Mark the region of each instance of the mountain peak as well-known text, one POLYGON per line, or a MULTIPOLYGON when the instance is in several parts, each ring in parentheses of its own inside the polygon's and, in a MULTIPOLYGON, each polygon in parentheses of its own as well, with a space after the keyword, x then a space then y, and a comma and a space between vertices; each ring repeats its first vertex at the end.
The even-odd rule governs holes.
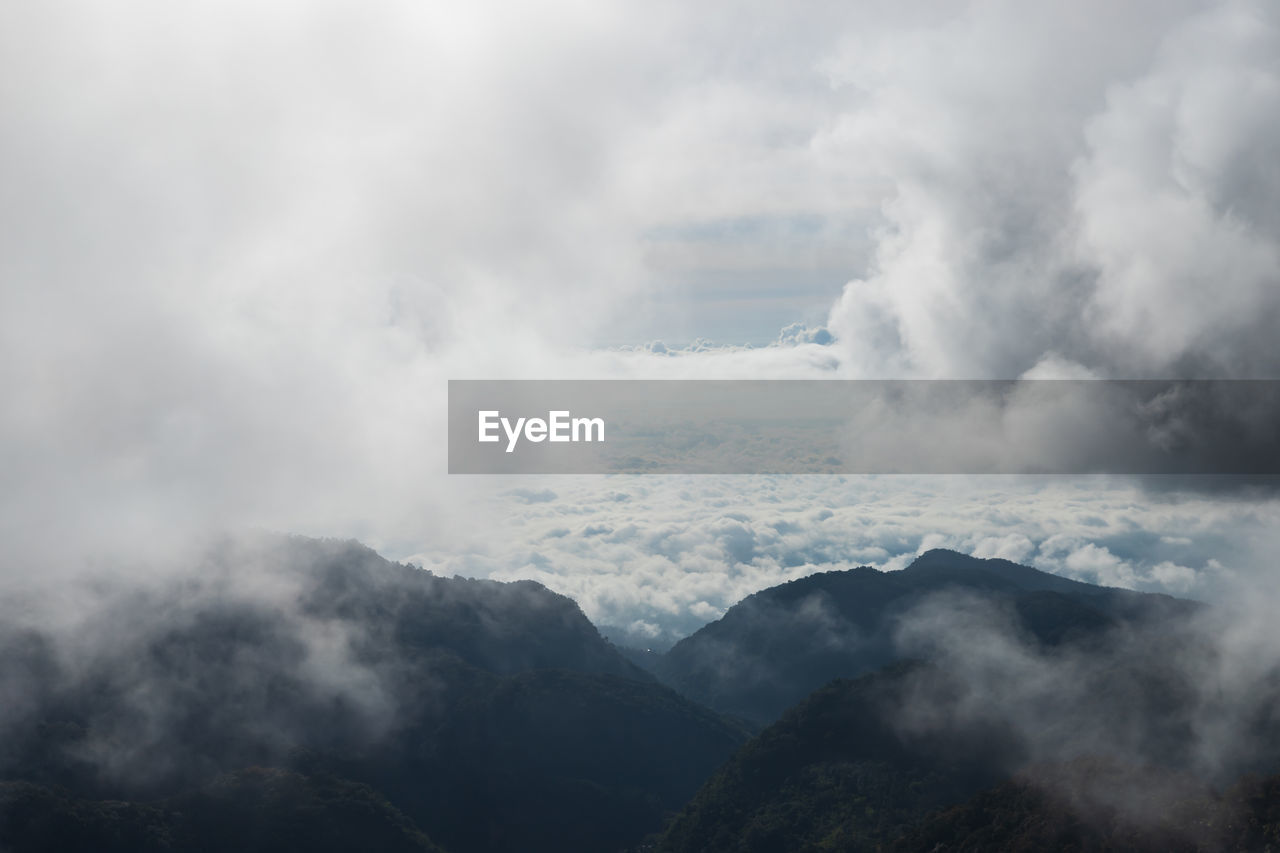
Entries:
POLYGON ((957 561, 973 563, 983 562, 982 558, 978 558, 952 549, 940 548, 934 548, 921 553, 911 565, 941 562, 952 562, 957 561))
POLYGON ((937 569, 968 570, 975 569, 991 571, 996 567, 1012 566, 1024 572, 1044 573, 1025 565, 999 558, 982 558, 943 548, 935 548, 920 554, 907 569, 937 569))
POLYGON ((868 567, 815 574, 754 593, 729 609, 724 616, 676 644, 654 668, 659 677, 695 699, 719 711, 763 723, 834 677, 853 677, 900 659, 897 630, 903 616, 930 596, 954 589, 1012 607, 1025 633, 1050 646, 1124 622, 1148 622, 1183 614, 1194 605, 1163 596, 1093 585, 1001 559, 986 559, 938 548, 921 555, 903 571, 882 572, 868 567))
POLYGON ((948 549, 932 549, 920 555, 902 572, 909 577, 942 577, 971 578, 978 575, 997 579, 1025 591, 1048 591, 1091 595, 1104 594, 1113 589, 1083 582, 1039 570, 1029 566, 998 558, 981 558, 948 549))

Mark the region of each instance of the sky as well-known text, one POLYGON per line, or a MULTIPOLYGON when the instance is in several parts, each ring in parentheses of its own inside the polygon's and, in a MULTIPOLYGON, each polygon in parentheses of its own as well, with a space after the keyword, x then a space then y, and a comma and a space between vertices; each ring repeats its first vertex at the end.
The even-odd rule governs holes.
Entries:
POLYGON ((802 574, 863 563, 895 569, 924 548, 943 545, 1103 582, 1212 598, 1231 577, 1257 580, 1269 572, 1277 509, 1274 499, 1112 480, 462 478, 445 474, 445 391, 448 378, 1277 378, 1280 368, 1280 14, 1268 2, 676 2, 272 3, 51 2, 0 8, 0 471, 0 559, 8 577, 50 573, 106 558, 142 562, 208 529, 260 528, 358 539, 443 573, 535 578, 578 599, 591 618, 665 636, 690 631, 748 592, 802 574))

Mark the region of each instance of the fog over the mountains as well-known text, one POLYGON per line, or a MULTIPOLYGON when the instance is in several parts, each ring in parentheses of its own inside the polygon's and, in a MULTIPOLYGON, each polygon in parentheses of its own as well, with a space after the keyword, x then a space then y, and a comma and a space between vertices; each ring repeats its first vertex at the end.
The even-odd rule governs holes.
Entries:
POLYGON ((696 482, 480 480, 445 475, 445 379, 471 377, 1277 377, 1280 239, 1274 201, 1280 191, 1280 21, 1267 2, 810 2, 796 6, 625 2, 361 7, 306 3, 135 4, 127 11, 71 0, 0 11, 0 384, 1 562, 11 580, 122 553, 163 562, 166 548, 209 530, 249 526, 360 538, 392 556, 495 577, 534 577, 580 597, 593 618, 683 633, 747 591, 828 565, 865 562, 894 567, 932 543, 1012 557, 1106 582, 1208 595, 1227 575, 1257 580, 1270 570, 1276 505, 1269 497, 1143 491, 1125 483, 971 483, 886 479, 786 486, 764 479, 696 482), (768 321, 781 332, 773 347, 738 347, 768 321), (713 326, 723 341, 680 347, 713 326))
POLYGON ((1133 766, 1158 764, 1192 769, 1198 778, 1224 785, 1273 761, 1276 731, 1273 710, 1279 687, 1277 661, 1280 637, 1265 611, 1236 602, 1229 608, 1207 609, 1153 628, 1120 627, 1109 631, 1105 641, 1053 648, 1036 645, 1017 625, 1013 610, 964 592, 940 593, 904 618, 897 638, 903 650, 938 662, 939 669, 918 674, 897 724, 912 734, 947 731, 980 722, 993 723, 1009 732, 1032 762, 1063 762, 1083 756, 1105 756, 1133 766))

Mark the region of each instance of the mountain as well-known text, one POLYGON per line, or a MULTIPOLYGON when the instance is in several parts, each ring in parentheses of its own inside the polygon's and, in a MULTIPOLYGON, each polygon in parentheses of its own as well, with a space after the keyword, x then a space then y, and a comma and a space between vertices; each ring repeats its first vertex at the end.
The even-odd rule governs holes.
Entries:
MULTIPOLYGON (((59 828, 78 827, 77 843, 107 849, 142 830, 176 849, 220 849, 207 838, 234 838, 226 824, 248 821, 270 835, 316 816, 315 831, 346 814, 392 849, 442 848, 452 851, 620 850, 656 829, 746 737, 741 727, 682 697, 631 663, 599 635, 574 602, 532 582, 507 583, 439 577, 417 568, 391 563, 357 543, 265 536, 249 541, 224 541, 188 565, 157 574, 103 577, 76 588, 93 606, 39 622, 8 606, 0 626, 0 695, 13 698, 0 713, 0 776, 22 815, 43 815, 40 822, 8 822, 10 850, 61 848, 59 828)), ((322 833, 339 850, 340 827, 322 833)))
POLYGON ((1256 767, 1280 771, 1280 730, 1274 718, 1280 695, 1274 683, 1261 690, 1241 716, 1264 723, 1265 731, 1233 733, 1235 751, 1217 743, 1220 778, 1237 780, 1221 795, 1217 775, 1206 772, 1202 751, 1225 733, 1203 731, 1222 722, 1215 708, 1196 718, 1199 698, 1189 701, 1176 673, 1148 673, 1145 663, 1100 655, 1083 689, 1094 697, 1087 712, 1076 703, 1077 685, 1061 683, 1054 672, 1022 708, 1004 697, 974 690, 967 676, 927 662, 899 663, 858 679, 834 681, 809 696, 746 744, 700 790, 655 844, 657 853, 928 853, 1009 850, 1255 851, 1280 848, 1280 776, 1253 777, 1241 772, 1256 767))
POLYGON ((627 660, 648 672, 653 672, 660 665, 664 654, 673 646, 673 641, 665 635, 652 637, 645 633, 638 632, 620 626, 600 624, 596 626, 602 636, 609 640, 627 660))
MULTIPOLYGON (((754 657, 781 674, 790 658, 804 676, 782 680, 782 691, 800 690, 804 678, 822 678, 822 666, 874 666, 870 636, 887 665, 853 680, 837 679, 814 691, 748 742, 710 779, 664 832, 655 848, 664 853, 814 853, 818 851, 1069 850, 1280 850, 1280 663, 1255 644, 1242 657, 1218 640, 1232 617, 1188 602, 1078 584, 1001 561, 979 561, 944 552, 928 554, 906 571, 879 579, 865 569, 820 576, 764 591, 719 628, 721 642, 736 641, 749 651, 725 658, 737 666, 754 657), (847 649, 827 639, 852 637, 847 649)), ((729 692, 734 668, 714 675, 729 692)))
POLYGON ((660 828, 663 818, 681 807, 715 768, 744 740, 745 732, 738 726, 654 683, 556 670, 538 670, 498 679, 472 672, 471 683, 457 689, 449 711, 363 754, 322 759, 317 765, 328 771, 371 783, 450 851, 617 850, 660 828))
POLYGON ((1023 629, 1043 643, 1056 644, 1082 635, 1099 633, 1121 624, 1184 618, 1198 605, 1168 597, 1089 585, 999 559, 980 559, 945 550, 931 550, 900 572, 881 572, 868 567, 817 574, 757 592, 730 608, 724 616, 676 644, 652 670, 663 680, 687 696, 721 712, 764 724, 775 719, 782 711, 833 678, 858 676, 903 658, 900 638, 905 618, 930 599, 946 594, 967 594, 1012 610, 1023 629))
POLYGON ((675 640, 667 633, 652 634, 616 625, 598 624, 597 627, 601 635, 621 649, 629 649, 638 650, 658 655, 665 654, 674 644, 675 640))
POLYGON ((1157 849, 1176 837, 1256 849, 1277 840, 1280 754, 1280 668, 1267 659, 1228 658, 1202 605, 1071 581, 1011 563, 930 551, 900 573, 861 569, 817 575, 755 594, 651 664, 681 691, 660 682, 602 636, 573 602, 538 585, 446 578, 385 560, 357 543, 267 536, 219 543, 186 565, 102 575, 39 596, 43 613, 12 597, 0 605, 0 849, 129 850, 387 849, 478 853, 651 850, 673 853, 1019 849, 1072 844, 1081 849, 1157 849))
POLYGON ((0 782, 0 844, 6 850, 55 850, 65 853, 156 853, 160 851, 255 851, 304 850, 322 853, 367 849, 400 853, 444 853, 410 821, 370 787, 331 777, 306 777, 289 771, 252 768, 217 779, 201 789, 154 802, 140 803, 78 798, 61 791, 21 782, 0 782))
POLYGON ((704 786, 665 832, 656 848, 663 853, 804 853, 823 850, 872 850, 895 839, 937 809, 954 804, 1003 778, 1005 766, 1016 757, 1017 745, 998 729, 979 724, 941 738, 908 736, 893 727, 890 710, 903 704, 917 665, 902 664, 856 680, 837 680, 812 694, 743 747, 704 786))
POLYGON ((1268 851, 1280 847, 1280 776, 1247 778, 1218 794, 1198 780, 1156 767, 1132 767, 1101 759, 1089 759, 1033 769, 934 816, 887 847, 894 853, 982 853, 993 850, 1065 850, 1137 853, 1205 853, 1209 851, 1268 851), (1139 790, 1147 808, 1136 811, 1124 800, 1139 790))

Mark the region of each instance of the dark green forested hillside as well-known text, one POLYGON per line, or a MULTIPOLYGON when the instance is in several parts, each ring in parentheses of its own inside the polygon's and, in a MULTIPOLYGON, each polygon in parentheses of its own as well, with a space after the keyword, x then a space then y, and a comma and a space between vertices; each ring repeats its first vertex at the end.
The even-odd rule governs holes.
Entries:
POLYGON ((1280 849, 1280 776, 1246 778, 1218 794, 1196 778, 1159 768, 1128 766, 1104 759, 1090 759, 1057 766, 1036 767, 951 809, 945 810, 904 835, 891 846, 892 853, 982 853, 986 851, 1031 851, 1054 850, 1141 853, 1204 853, 1208 851, 1268 852, 1280 849))
MULTIPOLYGON (((708 781, 655 845, 663 853, 855 853, 880 850, 907 853, 1007 851, 1280 851, 1280 776, 1247 776, 1220 789, 1176 752, 1153 742, 1147 752, 1110 750, 1055 763, 1032 761, 1037 746, 1002 720, 999 711, 965 720, 946 707, 947 726, 925 731, 902 723, 926 682, 932 685, 929 697, 941 698, 940 685, 963 691, 950 675, 926 664, 901 664, 854 681, 836 681, 814 693, 751 741, 708 781)), ((1268 767, 1280 767, 1280 742, 1273 730, 1266 742, 1268 767)), ((1047 710, 1041 721, 1047 729, 1063 724, 1047 710)), ((1272 698, 1265 707, 1280 707, 1272 698)))
POLYGON ((89 619, 63 631, 10 619, 0 643, 0 692, 15 699, 4 707, 0 778, 9 780, 5 849, 123 848, 169 844, 174 849, 242 849, 232 826, 259 826, 267 836, 323 837, 328 849, 369 849, 352 840, 362 831, 409 849, 429 838, 452 851, 617 850, 654 831, 745 738, 741 728, 662 686, 606 643, 573 602, 536 584, 447 579, 390 562, 357 544, 266 537, 247 545, 227 542, 193 567, 145 585, 106 587, 89 619), (324 813, 312 835, 285 829, 324 813), (270 794, 259 806, 250 802, 249 789, 270 794))
POLYGON ((573 602, 536 584, 449 579, 386 561, 358 544, 265 536, 251 542, 224 542, 186 569, 128 583, 108 578, 86 587, 92 606, 45 623, 10 604, 0 632, 0 850, 446 850, 454 853, 587 852, 656 849, 669 853, 815 853, 819 851, 1268 849, 1280 823, 1280 703, 1280 669, 1264 660, 1223 678, 1227 662, 1198 604, 1081 584, 1010 563, 930 551, 904 572, 885 574, 866 569, 827 573, 759 592, 663 656, 653 668, 682 693, 637 666, 600 635, 573 602))
POLYGON ((415 824, 370 787, 324 775, 308 777, 282 770, 251 768, 220 778, 199 790, 148 803, 84 799, 61 790, 14 782, 0 783, 0 846, 7 850, 41 850, 83 853, 151 853, 155 851, 306 851, 316 853, 367 849, 408 853, 443 853, 415 824))
POLYGON ((885 573, 867 567, 817 574, 755 593, 729 609, 724 616, 674 646, 654 669, 661 678, 686 695, 721 712, 765 723, 833 678, 852 677, 874 670, 902 657, 896 637, 904 616, 929 598, 947 592, 963 592, 1006 605, 1015 610, 1024 629, 1041 642, 1056 644, 1123 624, 1185 618, 1197 605, 1167 597, 1099 587, 1063 578, 1003 560, 974 558, 951 551, 935 550, 922 555, 904 571, 885 573))
POLYGON ((1270 831, 1277 787, 1232 788, 1243 774, 1280 772, 1280 669, 1274 661, 1249 660, 1250 679, 1223 676, 1232 666, 1214 633, 1225 626, 1201 606, 1168 598, 1092 587, 1011 564, 934 551, 895 577, 862 570, 818 576, 759 593, 668 655, 680 662, 721 660, 723 671, 700 670, 712 687, 689 691, 720 703, 750 701, 761 712, 777 694, 736 691, 734 673, 783 673, 776 688, 786 694, 828 667, 872 666, 869 648, 892 663, 858 680, 833 680, 784 713, 718 771, 663 834, 657 848, 668 853, 794 853, 800 851, 942 850, 1169 849, 1245 849, 1270 831), (787 661, 798 671, 785 676, 787 661))
POLYGON ((892 726, 892 712, 902 704, 920 665, 902 664, 878 674, 837 681, 815 692, 742 748, 705 786, 665 833, 657 849, 671 853, 734 851, 741 853, 802 853, 827 850, 871 850, 898 837, 934 810, 959 801, 999 779, 1019 757, 1018 744, 1001 731, 982 725, 950 733, 946 739, 906 737, 892 726))

